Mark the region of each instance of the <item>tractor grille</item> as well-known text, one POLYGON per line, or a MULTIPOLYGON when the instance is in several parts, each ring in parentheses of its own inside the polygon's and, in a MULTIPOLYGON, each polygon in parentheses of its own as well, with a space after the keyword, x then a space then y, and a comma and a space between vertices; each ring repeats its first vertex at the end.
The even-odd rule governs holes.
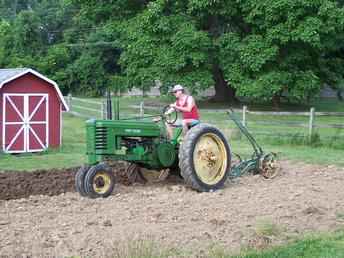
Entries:
POLYGON ((105 150, 107 147, 107 128, 105 127, 96 127, 95 142, 95 148, 98 150, 105 150))

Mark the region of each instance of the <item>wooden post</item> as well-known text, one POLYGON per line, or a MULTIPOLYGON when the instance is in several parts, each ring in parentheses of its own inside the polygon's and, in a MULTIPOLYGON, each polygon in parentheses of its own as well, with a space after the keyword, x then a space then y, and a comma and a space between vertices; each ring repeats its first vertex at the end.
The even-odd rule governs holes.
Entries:
POLYGON ((315 109, 313 106, 310 110, 309 125, 309 138, 310 142, 312 141, 313 131, 314 125, 315 109))
POLYGON ((70 111, 72 111, 72 95, 70 92, 67 96, 67 101, 69 108, 70 111))
POLYGON ((246 118, 247 106, 243 106, 242 117, 242 123, 246 128, 246 118))
POLYGON ((143 117, 144 115, 144 101, 141 101, 140 104, 140 117, 143 117))

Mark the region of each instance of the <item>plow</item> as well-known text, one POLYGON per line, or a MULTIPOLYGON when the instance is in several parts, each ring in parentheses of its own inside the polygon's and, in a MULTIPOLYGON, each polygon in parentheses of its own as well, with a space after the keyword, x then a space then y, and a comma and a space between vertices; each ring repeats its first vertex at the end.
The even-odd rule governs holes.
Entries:
POLYGON ((75 188, 83 196, 92 198, 107 197, 113 192, 116 180, 111 168, 108 164, 114 161, 125 161, 129 164, 126 170, 126 174, 130 182, 136 182, 145 183, 147 180, 142 172, 142 168, 158 172, 161 179, 172 171, 182 177, 185 183, 193 189, 200 192, 215 191, 224 187, 226 181, 240 176, 246 173, 260 174, 265 178, 274 178, 278 173, 276 154, 264 152, 252 135, 236 116, 233 110, 228 111, 228 116, 236 125, 241 132, 248 140, 252 146, 253 152, 250 159, 242 159, 240 155, 234 153, 221 130, 211 124, 201 123, 191 126, 185 135, 182 134, 182 128, 174 128, 172 138, 168 137, 166 126, 174 124, 178 117, 177 111, 167 105, 158 115, 119 119, 119 106, 117 99, 114 106, 114 120, 111 115, 105 120, 97 120, 93 119, 86 121, 87 152, 88 162, 80 168, 75 177, 75 188), (234 163, 234 157, 238 159, 234 163))
POLYGON ((262 175, 265 179, 271 179, 277 176, 279 171, 279 167, 277 159, 277 154, 273 152, 265 153, 261 147, 252 135, 245 126, 241 123, 240 119, 236 116, 234 110, 229 110, 228 114, 230 118, 236 125, 240 131, 247 139, 252 146, 253 152, 250 159, 243 160, 241 156, 235 153, 232 153, 238 158, 238 163, 231 167, 230 177, 235 178, 249 172, 262 175))

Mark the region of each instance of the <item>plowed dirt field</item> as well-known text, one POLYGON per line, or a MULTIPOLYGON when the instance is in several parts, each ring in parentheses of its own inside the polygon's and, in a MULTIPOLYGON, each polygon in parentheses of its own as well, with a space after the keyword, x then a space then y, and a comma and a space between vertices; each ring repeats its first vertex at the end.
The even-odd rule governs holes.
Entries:
POLYGON ((19 172, 0 172, 0 256, 37 257, 41 256, 54 257, 74 256, 91 257, 113 257, 118 251, 119 246, 125 246, 132 243, 143 241, 153 242, 159 248, 166 250, 174 249, 191 252, 194 256, 203 255, 214 245, 236 252, 242 247, 252 246, 262 248, 272 244, 278 244, 310 232, 331 231, 344 227, 344 168, 330 166, 310 165, 283 160, 281 174, 273 180, 265 180, 259 175, 250 175, 227 183, 225 189, 211 193, 199 193, 187 187, 178 178, 170 177, 166 181, 157 183, 151 182, 145 185, 129 185, 123 175, 123 167, 114 168, 119 183, 110 197, 105 199, 91 199, 85 198, 74 192, 74 176, 77 168, 51 171, 19 172))

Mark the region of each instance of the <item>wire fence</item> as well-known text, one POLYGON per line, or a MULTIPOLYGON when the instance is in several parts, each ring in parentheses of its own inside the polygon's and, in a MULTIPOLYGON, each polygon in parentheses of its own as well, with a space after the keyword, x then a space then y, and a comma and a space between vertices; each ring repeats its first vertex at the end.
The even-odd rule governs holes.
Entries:
MULTIPOLYGON (((70 109, 69 113, 73 115, 87 119, 107 119, 108 115, 108 112, 106 99, 102 98, 96 99, 78 98, 68 94, 65 98, 70 109)), ((127 105, 121 106, 121 110, 120 115, 121 118, 128 118, 143 117, 145 113, 146 113, 152 110, 148 107, 144 107, 144 102, 140 101, 137 105, 127 105)))
MULTIPOLYGON (((256 111, 250 111, 245 105, 240 109, 235 109, 238 118, 248 129, 255 137, 287 139, 294 141, 306 141, 315 142, 320 140, 325 140, 328 144, 333 145, 340 144, 344 146, 344 112, 317 112, 313 107, 307 112, 278 112, 256 111)), ((85 118, 106 119, 107 117, 106 99, 93 99, 77 98, 70 95, 65 98, 70 108, 70 113, 76 116, 85 118)), ((219 127, 228 136, 232 138, 236 137, 240 138, 240 133, 234 124, 229 121, 226 109, 215 110, 213 109, 200 109, 202 122, 213 124, 219 127)), ((121 101, 120 118, 143 117, 146 115, 158 114, 162 111, 163 104, 149 105, 138 99, 133 100, 127 98, 121 101)))

